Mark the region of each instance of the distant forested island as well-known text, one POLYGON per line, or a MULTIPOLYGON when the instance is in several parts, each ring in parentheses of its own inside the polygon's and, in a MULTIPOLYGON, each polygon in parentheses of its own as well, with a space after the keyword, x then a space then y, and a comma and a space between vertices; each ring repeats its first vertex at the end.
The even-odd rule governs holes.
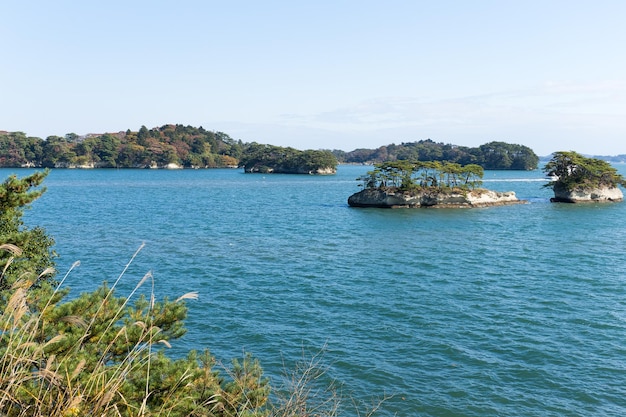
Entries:
POLYGON ((203 168, 244 167, 246 172, 317 173, 334 173, 337 163, 335 156, 328 150, 311 150, 303 151, 292 148, 241 142, 232 138, 226 133, 207 130, 201 127, 168 124, 161 127, 149 129, 143 126, 137 131, 128 130, 115 133, 80 135, 72 133, 62 136, 50 136, 45 139, 30 137, 22 132, 0 132, 0 167, 73 168, 203 168))
POLYGON ((475 164, 487 169, 501 169, 524 170, 537 169, 539 158, 531 149, 525 146, 500 142, 491 142, 475 148, 435 142, 429 139, 413 142, 382 146, 376 149, 358 149, 348 152, 340 150, 305 150, 255 143, 247 143, 231 138, 227 133, 178 124, 169 124, 149 129, 143 126, 137 131, 126 130, 115 133, 79 135, 72 133, 61 136, 49 136, 45 139, 29 136, 22 132, 0 131, 0 167, 71 168, 204 168, 241 167, 247 172, 277 173, 326 174, 335 172, 338 163, 371 164, 398 160, 427 161, 446 161, 463 165, 475 164))
POLYGON ((352 163, 373 164, 399 160, 416 161, 445 161, 465 165, 476 164, 487 170, 532 170, 538 168, 539 158, 532 149, 526 146, 496 141, 489 142, 478 147, 469 147, 440 143, 428 139, 415 142, 388 145, 373 149, 357 149, 350 152, 332 151, 340 163, 352 163))
POLYGON ((605 155, 584 155, 587 157, 602 160, 610 163, 617 164, 625 164, 626 162, 626 154, 620 154, 618 155, 611 156, 605 155))

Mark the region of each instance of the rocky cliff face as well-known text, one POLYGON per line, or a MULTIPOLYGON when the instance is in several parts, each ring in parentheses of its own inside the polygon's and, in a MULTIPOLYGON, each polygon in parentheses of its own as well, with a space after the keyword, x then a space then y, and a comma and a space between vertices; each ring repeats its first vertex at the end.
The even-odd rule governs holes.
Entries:
POLYGON ((517 198, 514 192, 497 192, 481 189, 464 192, 443 192, 431 191, 403 192, 395 190, 387 190, 379 188, 371 188, 365 189, 352 195, 348 199, 348 204, 353 207, 407 208, 433 207, 434 208, 461 208, 484 207, 525 203, 517 198))
POLYGON ((617 187, 582 188, 578 188, 574 190, 568 190, 559 184, 555 184, 553 188, 555 197, 550 200, 556 202, 576 203, 585 202, 618 202, 623 201, 623 192, 617 187))

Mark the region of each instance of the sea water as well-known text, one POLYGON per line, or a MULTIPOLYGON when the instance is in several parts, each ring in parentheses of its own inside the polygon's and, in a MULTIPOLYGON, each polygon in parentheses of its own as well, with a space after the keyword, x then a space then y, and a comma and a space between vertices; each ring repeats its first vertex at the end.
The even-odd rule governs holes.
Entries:
MULTIPOLYGON (((357 415, 351 403, 366 404, 388 395, 377 416, 626 416, 626 204, 553 204, 542 172, 485 171, 484 187, 499 191, 514 191, 529 204, 477 209, 360 209, 347 206, 347 196, 359 190, 356 178, 371 168, 362 166, 340 166, 336 176, 310 176, 245 174, 240 170, 52 170, 45 182, 48 190, 24 217, 28 226, 42 225, 55 239, 60 277, 79 259, 82 265, 70 273, 65 284, 76 294, 116 280, 138 248, 146 243, 123 275, 117 295, 128 293, 148 271, 152 271, 157 298, 174 297, 197 290, 200 299, 189 302, 188 333, 173 344, 172 355, 207 348, 224 363, 247 352, 257 357, 273 383, 279 383, 281 373, 303 357, 321 353, 327 379, 336 381, 347 400, 344 415, 357 415)), ((15 171, 21 177, 29 170, 0 170, 3 178, 15 171)))

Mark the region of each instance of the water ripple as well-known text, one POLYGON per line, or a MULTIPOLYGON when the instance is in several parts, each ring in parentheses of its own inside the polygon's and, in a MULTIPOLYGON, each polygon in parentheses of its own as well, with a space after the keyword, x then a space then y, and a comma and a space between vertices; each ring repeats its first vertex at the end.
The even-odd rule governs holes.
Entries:
POLYGON ((79 258, 83 263, 70 285, 83 290, 118 274, 138 245, 146 240, 147 246, 128 273, 130 281, 153 269, 159 295, 176 296, 195 289, 202 298, 190 303, 189 332, 174 348, 174 354, 189 348, 208 348, 224 362, 248 350, 259 357, 269 377, 275 378, 303 354, 325 348, 330 375, 359 401, 368 402, 373 395, 395 394, 381 409, 382 416, 620 416, 626 414, 626 290, 626 205, 551 205, 540 173, 487 173, 486 186, 501 191, 512 190, 531 204, 475 210, 363 210, 348 208, 345 198, 357 189, 354 179, 368 167, 341 167, 337 177, 254 176, 234 171, 52 171, 46 195, 25 218, 44 227, 56 237, 61 269, 79 258))

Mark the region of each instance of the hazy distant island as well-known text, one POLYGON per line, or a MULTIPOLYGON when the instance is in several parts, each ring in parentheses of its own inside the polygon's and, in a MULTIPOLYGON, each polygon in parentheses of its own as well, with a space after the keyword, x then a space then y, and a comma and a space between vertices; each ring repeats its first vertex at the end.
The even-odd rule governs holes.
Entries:
POLYGON ((340 150, 298 150, 294 148, 243 142, 232 138, 227 133, 178 124, 168 124, 150 129, 143 126, 137 131, 128 130, 112 133, 78 135, 70 132, 64 136, 49 136, 45 139, 29 136, 22 132, 0 131, 0 167, 73 168, 244 168, 245 172, 315 174, 333 174, 338 163, 357 164, 372 164, 387 161, 413 160, 420 161, 448 161, 463 165, 476 164, 484 169, 531 170, 537 168, 539 157, 527 146, 498 142, 490 142, 474 148, 434 142, 430 139, 384 146, 374 149, 358 149, 348 152, 340 150))
POLYGON ((463 165, 476 164, 487 170, 533 170, 538 168, 539 158, 532 149, 526 146, 497 141, 493 141, 476 147, 469 147, 440 143, 428 139, 409 143, 393 144, 373 149, 357 149, 351 152, 333 151, 340 163, 352 163, 373 164, 399 160, 420 161, 444 161, 456 163, 463 165))
POLYGON ((585 202, 623 202, 623 194, 619 186, 626 187, 626 181, 609 162, 600 159, 587 157, 572 151, 568 152, 561 151, 554 153, 551 159, 544 167, 544 171, 548 177, 552 179, 545 187, 553 188, 554 196, 550 201, 555 202, 576 203, 585 202))
POLYGON ((497 192, 481 188, 484 172, 482 167, 476 164, 462 165, 451 162, 392 161, 374 165, 375 169, 357 179, 361 182, 362 190, 348 197, 348 204, 352 207, 403 208, 461 208, 484 207, 524 203, 518 199, 514 192, 497 192))

